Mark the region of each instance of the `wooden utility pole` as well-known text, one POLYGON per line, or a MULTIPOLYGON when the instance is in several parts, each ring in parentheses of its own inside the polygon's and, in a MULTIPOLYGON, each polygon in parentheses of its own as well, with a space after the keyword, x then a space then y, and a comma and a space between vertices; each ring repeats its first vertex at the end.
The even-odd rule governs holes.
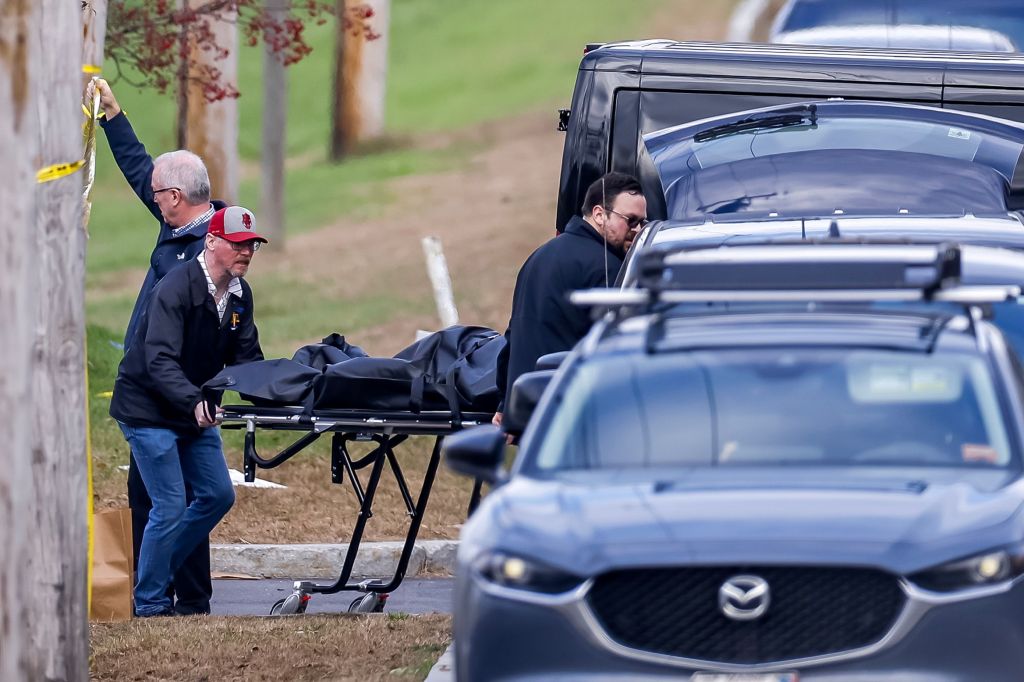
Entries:
MULTIPOLYGON (((286 68, 270 46, 265 46, 263 61, 263 90, 261 168, 261 201, 258 221, 264 234, 271 240, 270 247, 279 252, 285 248, 284 186, 286 143, 287 94, 287 77, 286 68)), ((286 18, 290 0, 266 0, 266 8, 276 21, 286 18)))
POLYGON ((100 75, 94 71, 103 65, 105 36, 106 30, 107 0, 86 0, 85 4, 82 9, 82 20, 83 48, 82 55, 83 89, 86 82, 93 76, 100 75))
POLYGON ((81 223, 81 176, 72 173, 40 185, 35 179, 39 168, 76 161, 81 157, 81 5, 63 0, 0 0, 0 92, 4 93, 7 115, 0 118, 0 199, 9 219, 0 224, 3 263, 0 272, 0 428, 6 453, 0 471, 0 668, 2 680, 85 680, 87 676, 86 567, 86 451, 84 374, 84 274, 85 238, 81 223))
POLYGON ((342 17, 345 11, 345 0, 336 0, 337 17, 331 119, 330 158, 336 162, 352 151, 358 143, 378 137, 383 134, 387 72, 388 26, 391 0, 358 0, 373 9, 373 15, 369 22, 378 38, 368 41, 362 31, 345 31, 342 17))
POLYGON ((36 274, 29 255, 33 252, 34 236, 29 229, 34 225, 34 141, 30 144, 21 136, 38 134, 38 125, 28 91, 28 82, 38 77, 28 55, 30 5, 16 0, 0 0, 0 45, 13 46, 0 51, 0 91, 7 98, 7 115, 0 118, 0 192, 8 219, 0 222, 0 243, 4 244, 3 266, 0 270, 0 314, 5 320, 0 326, 0 433, 4 434, 5 457, 0 470, 0 532, 0 578, 0 680, 27 679, 29 663, 27 623, 29 619, 31 598, 24 588, 30 578, 23 558, 28 553, 30 528, 28 506, 32 479, 30 425, 31 416, 32 346, 31 330, 33 326, 37 291, 24 283, 34 280, 36 274))
MULTIPOLYGON (((237 99, 228 97, 216 102, 208 102, 200 86, 189 79, 183 97, 179 96, 179 145, 196 153, 204 160, 209 173, 213 196, 229 203, 237 203, 239 179, 238 144, 238 110, 237 99), (181 136, 181 126, 184 121, 186 133, 181 136), (185 110, 181 110, 183 99, 185 110)), ((220 71, 223 82, 237 85, 238 38, 235 11, 223 11, 217 16, 211 16, 205 19, 215 37, 215 44, 229 52, 224 59, 216 60, 212 52, 200 50, 193 44, 190 49, 193 59, 198 63, 209 63, 220 71)))

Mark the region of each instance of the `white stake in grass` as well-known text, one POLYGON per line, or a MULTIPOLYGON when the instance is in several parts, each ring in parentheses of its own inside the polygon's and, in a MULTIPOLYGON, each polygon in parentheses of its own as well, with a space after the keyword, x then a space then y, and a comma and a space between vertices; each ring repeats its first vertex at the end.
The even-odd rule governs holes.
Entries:
POLYGON ((428 273, 434 292, 435 300, 442 328, 459 324, 459 317, 454 301, 452 284, 440 240, 436 237, 424 237, 422 241, 424 253, 426 258, 428 273))

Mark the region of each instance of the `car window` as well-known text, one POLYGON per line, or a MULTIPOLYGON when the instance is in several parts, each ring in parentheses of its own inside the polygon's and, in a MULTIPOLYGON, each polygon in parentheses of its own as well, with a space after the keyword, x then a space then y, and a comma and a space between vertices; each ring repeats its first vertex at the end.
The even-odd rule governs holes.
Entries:
POLYGON ((974 0, 967 2, 960 0, 891 0, 893 7, 892 24, 955 26, 969 26, 990 29, 1003 34, 1012 41, 1018 52, 1024 47, 1024 5, 1018 0, 974 0))
POLYGON ((791 3, 782 23, 778 29, 782 31, 792 31, 824 26, 841 26, 876 25, 888 23, 887 0, 858 0, 854 2, 843 2, 832 0, 804 0, 791 3))
POLYGON ((1007 466, 1012 458, 996 390, 985 361, 976 356, 952 352, 922 353, 836 349, 677 352, 653 356, 602 358, 583 365, 573 377, 535 452, 535 466, 541 470, 692 466, 731 466, 780 464, 942 466, 1007 466))
POLYGON ((989 29, 1004 34, 1020 51, 1024 45, 1024 6, 1017 0, 870 0, 845 1, 839 0, 796 0, 789 5, 776 28, 776 32, 787 32, 828 26, 907 25, 936 26, 959 26, 989 29))

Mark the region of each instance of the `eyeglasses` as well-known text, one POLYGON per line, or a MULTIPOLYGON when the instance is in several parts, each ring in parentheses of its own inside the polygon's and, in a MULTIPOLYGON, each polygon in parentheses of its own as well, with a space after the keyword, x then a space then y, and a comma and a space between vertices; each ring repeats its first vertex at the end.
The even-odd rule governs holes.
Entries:
POLYGON ((251 249, 254 253, 259 250, 262 245, 261 241, 254 239, 241 242, 234 242, 218 235, 214 235, 219 239, 228 243, 234 252, 242 252, 246 250, 251 249))
POLYGON ((180 188, 176 187, 165 187, 167 188, 155 189, 153 191, 154 196, 162 192, 173 190, 176 190, 180 192, 182 191, 180 188))
POLYGON ((646 225, 648 221, 646 217, 628 217, 610 208, 604 208, 608 212, 617 215, 625 221, 629 229, 641 228, 646 225))

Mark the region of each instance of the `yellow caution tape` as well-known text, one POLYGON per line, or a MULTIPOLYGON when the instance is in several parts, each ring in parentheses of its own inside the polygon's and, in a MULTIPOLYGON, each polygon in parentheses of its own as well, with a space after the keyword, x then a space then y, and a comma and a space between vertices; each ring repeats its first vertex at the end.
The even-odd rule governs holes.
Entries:
POLYGON ((91 64, 84 64, 82 67, 82 72, 86 74, 95 75, 101 73, 101 67, 97 65, 91 64))
POLYGON ((85 163, 85 158, 80 160, 68 163, 55 164, 41 169, 37 172, 37 183, 43 183, 55 180, 69 175, 80 169, 85 163))

